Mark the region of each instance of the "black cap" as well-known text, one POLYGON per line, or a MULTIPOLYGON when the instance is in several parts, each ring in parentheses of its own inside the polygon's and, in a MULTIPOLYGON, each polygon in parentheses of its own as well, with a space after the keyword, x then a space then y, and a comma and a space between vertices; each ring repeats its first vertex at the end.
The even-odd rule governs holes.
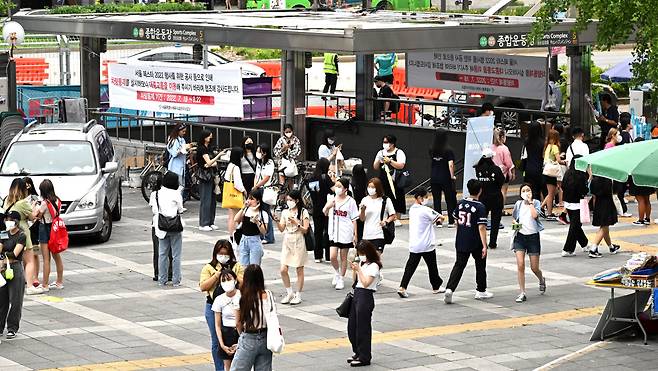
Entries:
POLYGON ((21 218, 20 214, 16 211, 9 211, 9 212, 5 214, 5 218, 8 219, 10 219, 16 221, 20 221, 21 219, 21 218))

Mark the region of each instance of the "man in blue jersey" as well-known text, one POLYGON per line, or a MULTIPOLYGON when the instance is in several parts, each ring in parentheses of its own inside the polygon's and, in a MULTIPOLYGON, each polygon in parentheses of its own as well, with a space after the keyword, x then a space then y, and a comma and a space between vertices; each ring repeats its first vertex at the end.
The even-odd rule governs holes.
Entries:
POLYGON ((482 183, 476 179, 470 179, 467 184, 470 197, 460 201, 453 213, 458 225, 455 244, 456 250, 456 261, 451 272, 446 289, 444 300, 446 304, 452 303, 452 296, 458 285, 470 256, 474 258, 476 270, 476 290, 475 299, 480 300, 492 298, 493 294, 487 291, 486 272, 487 240, 486 232, 487 218, 486 208, 478 199, 482 191, 482 183))

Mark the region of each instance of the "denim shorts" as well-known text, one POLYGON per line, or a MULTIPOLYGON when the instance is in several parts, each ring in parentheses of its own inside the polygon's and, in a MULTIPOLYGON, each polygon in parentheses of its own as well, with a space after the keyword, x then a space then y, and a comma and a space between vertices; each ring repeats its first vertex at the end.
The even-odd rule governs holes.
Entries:
POLYGON ((540 234, 538 233, 533 234, 529 235, 525 235, 520 233, 517 233, 514 239, 513 246, 513 251, 524 251, 530 256, 539 256, 541 251, 540 238, 540 234))
MULTIPOLYGON (((51 223, 45 223, 43 222, 39 224, 38 239, 38 243, 42 243, 46 244, 49 242, 51 229, 51 223)), ((33 243, 37 243, 34 240, 33 243)))

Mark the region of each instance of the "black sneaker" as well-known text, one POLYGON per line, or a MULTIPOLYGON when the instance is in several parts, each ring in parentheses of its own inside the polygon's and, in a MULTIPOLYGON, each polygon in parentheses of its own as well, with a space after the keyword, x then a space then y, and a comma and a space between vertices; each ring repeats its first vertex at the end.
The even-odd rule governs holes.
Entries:
POLYGON ((592 258, 601 258, 603 255, 598 250, 590 250, 588 254, 589 257, 592 258))
POLYGON ((542 207, 542 209, 540 209, 539 216, 546 219, 547 216, 545 211, 542 207))
POLYGON ((557 219, 560 224, 564 225, 568 225, 569 223, 565 214, 563 213, 559 215, 557 219))
POLYGON ((617 253, 620 249, 620 245, 614 244, 613 244, 609 247, 610 253, 611 254, 617 254, 617 253))
POLYGON ((13 331, 8 331, 6 337, 6 339, 14 339, 16 337, 16 333, 13 331))
POLYGON ((635 221, 631 224, 638 226, 642 226, 646 225, 646 224, 645 220, 639 220, 635 221))
POLYGON ((647 219, 644 219, 643 223, 646 225, 650 225, 651 224, 651 220, 649 218, 645 218, 647 219))

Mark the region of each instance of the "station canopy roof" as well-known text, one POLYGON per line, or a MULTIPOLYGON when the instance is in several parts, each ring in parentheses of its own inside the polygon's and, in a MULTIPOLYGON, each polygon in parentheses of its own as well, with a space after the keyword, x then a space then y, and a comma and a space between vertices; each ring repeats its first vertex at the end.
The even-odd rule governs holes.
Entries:
MULTIPOLYGON (((450 50, 498 49, 529 47, 525 41, 532 28, 534 17, 493 16, 421 12, 359 11, 339 10, 335 11, 279 10, 186 12, 131 14, 48 14, 47 10, 22 10, 11 18, 20 23, 27 32, 72 35, 86 37, 135 39, 166 42, 197 43, 303 51, 322 51, 342 53, 369 53, 450 50)), ((577 35, 571 32, 576 21, 572 19, 566 19, 555 25, 550 34, 545 36, 543 46, 584 45, 594 44, 595 39, 595 24, 577 35)))

